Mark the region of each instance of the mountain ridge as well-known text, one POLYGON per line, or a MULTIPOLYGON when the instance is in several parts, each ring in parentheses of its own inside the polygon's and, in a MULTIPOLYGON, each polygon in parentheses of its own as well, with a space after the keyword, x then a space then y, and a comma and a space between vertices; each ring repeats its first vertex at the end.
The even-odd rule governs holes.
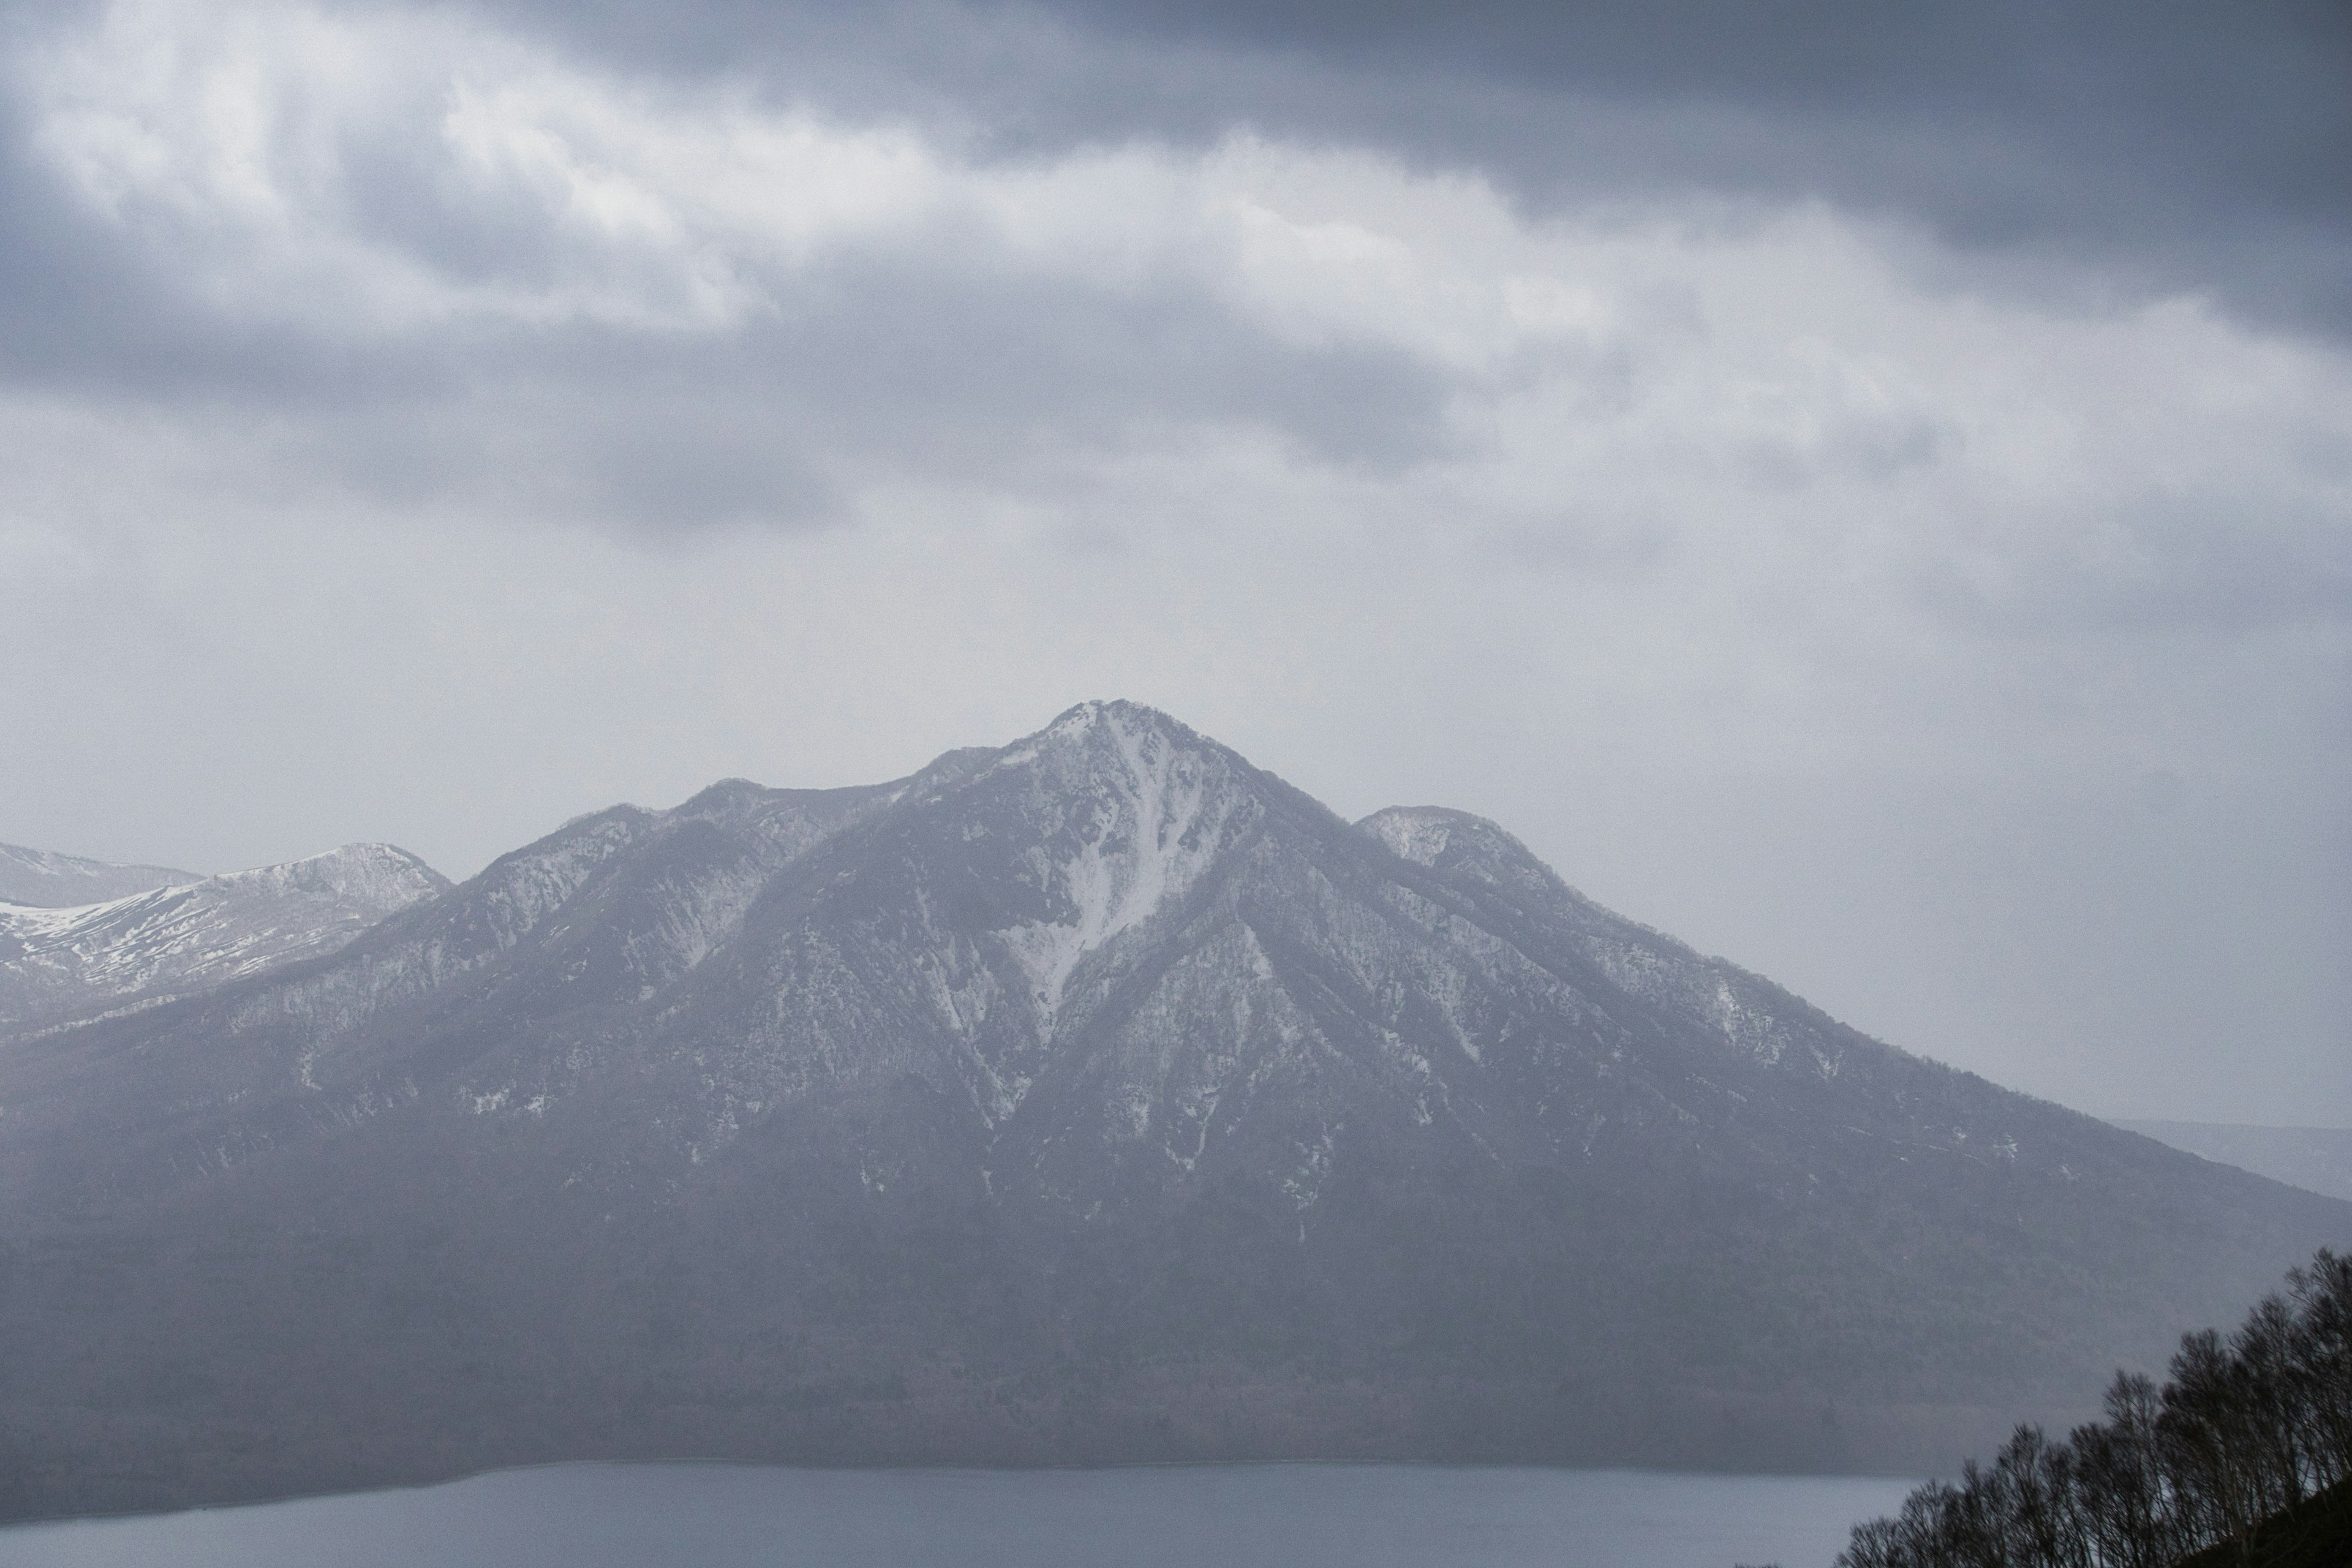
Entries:
POLYGON ((77 906, 37 908, 0 904, 0 1029, 67 1024, 77 1015, 129 1005, 146 1006, 266 972, 309 954, 332 951, 385 916, 450 886, 418 858, 389 845, 352 844, 303 859, 192 880, 77 906))
POLYGON ((2352 1200, 2352 1130, 2313 1127, 2284 1127, 2249 1124, 2115 1118, 2115 1124, 2206 1159, 2331 1197, 2352 1200))
POLYGON ((328 952, 139 1014, 75 1025, 0 1052, 2 1328, 52 1352, 15 1374, 26 1509, 124 1474, 110 1497, 187 1499, 428 1475, 533 1458, 698 1453, 836 1462, 1364 1457, 1897 1468, 1939 1462, 2030 1409, 2087 1409, 2115 1360, 2161 1354, 2180 1329, 2239 1309, 2289 1259, 2352 1235, 2352 1207, 2228 1170, 1874 1041, 1769 982, 1601 909, 1492 823, 1436 808, 1389 808, 1356 824, 1171 718, 1128 703, 1086 703, 1003 748, 963 748, 887 784, 803 792, 723 780, 672 809, 592 812, 328 952), (104 1343, 200 1382, 179 1404, 106 1391, 104 1343))
POLYGON ((0 902, 35 908, 59 908, 102 901, 155 889, 203 880, 205 874, 152 866, 120 864, 0 843, 0 902))

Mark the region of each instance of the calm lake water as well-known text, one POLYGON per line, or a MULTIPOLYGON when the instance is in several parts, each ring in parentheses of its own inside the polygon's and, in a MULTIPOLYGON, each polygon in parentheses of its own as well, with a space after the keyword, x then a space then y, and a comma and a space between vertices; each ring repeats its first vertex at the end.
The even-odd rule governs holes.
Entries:
POLYGON ((1739 1563, 1827 1568, 1854 1522, 1896 1508, 1912 1483, 1876 1478, 1731 1477, 1614 1470, 1316 1465, 1201 1466, 1089 1471, 808 1470, 677 1463, 654 1466, 576 1465, 498 1473, 436 1487, 181 1513, 0 1529, 0 1563, 11 1568, 1731 1568, 1739 1563))

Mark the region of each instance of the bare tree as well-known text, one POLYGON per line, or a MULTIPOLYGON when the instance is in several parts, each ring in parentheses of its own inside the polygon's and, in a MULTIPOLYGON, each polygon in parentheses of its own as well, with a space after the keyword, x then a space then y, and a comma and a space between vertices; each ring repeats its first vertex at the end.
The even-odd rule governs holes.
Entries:
POLYGON ((1989 1469, 1970 1460, 1957 1485, 1933 1481, 1913 1492, 1897 1516, 1857 1526, 1839 1568, 2171 1568, 2205 1549, 2225 1546, 2250 1562, 2257 1530, 2279 1521, 2315 1496, 2352 1485, 2352 1262, 2322 1249, 2308 1267, 2289 1272, 2287 1295, 2266 1297, 2226 1342, 2211 1329, 2184 1336, 2161 1389, 2146 1377, 2119 1372, 2105 1395, 2105 1421, 2079 1427, 2063 1441, 2053 1442, 2036 1426, 2020 1426, 1989 1469))

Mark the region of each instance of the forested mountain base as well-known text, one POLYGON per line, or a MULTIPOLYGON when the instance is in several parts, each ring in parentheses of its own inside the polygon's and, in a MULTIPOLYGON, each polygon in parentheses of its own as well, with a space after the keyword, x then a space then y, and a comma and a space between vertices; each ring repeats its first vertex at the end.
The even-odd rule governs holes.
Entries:
POLYGON ((2322 1249, 2308 1268, 2290 1270, 2286 1294, 2267 1297, 2227 1342, 2210 1329, 2184 1337, 2161 1390, 2145 1377, 2118 1373, 2106 1398, 2107 1417, 2053 1443, 2036 1426, 2021 1426, 1989 1469, 1969 1462, 1958 1486, 1935 1481, 1913 1493, 1899 1515, 1858 1526, 1839 1568, 2339 1568, 2352 1562, 2352 1260, 2322 1249))

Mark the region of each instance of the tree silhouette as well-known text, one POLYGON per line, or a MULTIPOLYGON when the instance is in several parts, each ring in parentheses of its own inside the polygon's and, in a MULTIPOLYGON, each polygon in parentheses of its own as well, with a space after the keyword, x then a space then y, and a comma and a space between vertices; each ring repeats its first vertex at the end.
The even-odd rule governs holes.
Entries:
POLYGON ((2226 1342, 2212 1329, 2185 1335, 2161 1389, 2146 1377, 2119 1372, 2105 1395, 2105 1417, 2054 1442, 2034 1425, 2021 1426, 1989 1468, 1970 1460, 1957 1485, 1935 1480, 1913 1491, 1897 1515, 1857 1526, 1838 1568, 2235 1568, 2258 1563, 2339 1564, 2352 1561, 2352 1260, 2323 1248, 2307 1267, 2289 1271, 2285 1294, 2266 1297, 2226 1342))

